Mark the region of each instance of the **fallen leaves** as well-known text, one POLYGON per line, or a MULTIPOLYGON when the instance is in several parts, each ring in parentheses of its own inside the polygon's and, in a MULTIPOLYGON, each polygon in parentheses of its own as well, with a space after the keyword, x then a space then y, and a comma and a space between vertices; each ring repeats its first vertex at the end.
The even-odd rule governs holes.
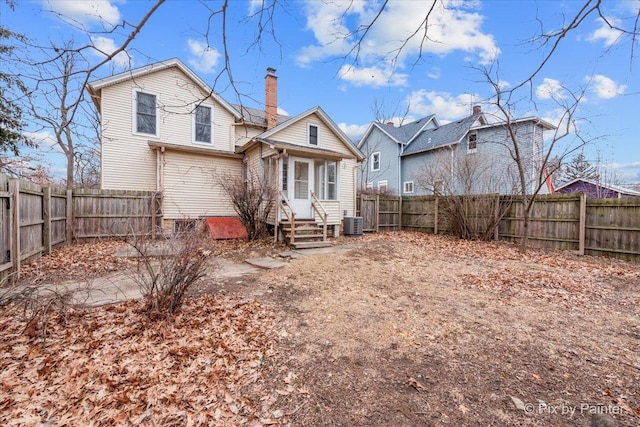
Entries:
MULTIPOLYGON (((175 319, 149 324, 139 312, 140 306, 135 302, 77 312, 65 320, 53 314, 49 324, 49 336, 45 350, 22 332, 21 324, 15 318, 5 317, 0 319, 0 326, 4 331, 0 347, 0 422, 3 426, 22 425, 80 425, 107 426, 123 423, 165 425, 261 425, 260 419, 268 420, 283 412, 271 407, 275 400, 260 398, 276 393, 265 389, 263 368, 276 354, 275 315, 258 303, 219 297, 208 296, 188 300, 175 319)), ((296 377, 292 372, 285 377, 290 382, 296 377)), ((281 385, 286 391, 291 386, 281 385)))

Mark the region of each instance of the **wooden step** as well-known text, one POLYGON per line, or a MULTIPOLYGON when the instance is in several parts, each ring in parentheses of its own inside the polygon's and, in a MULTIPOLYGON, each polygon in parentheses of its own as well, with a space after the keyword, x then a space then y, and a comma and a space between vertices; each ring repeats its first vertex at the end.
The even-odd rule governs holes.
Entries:
POLYGON ((332 246, 330 242, 324 241, 317 241, 301 242, 295 241, 291 246, 295 249, 302 249, 321 248, 328 247, 332 246))

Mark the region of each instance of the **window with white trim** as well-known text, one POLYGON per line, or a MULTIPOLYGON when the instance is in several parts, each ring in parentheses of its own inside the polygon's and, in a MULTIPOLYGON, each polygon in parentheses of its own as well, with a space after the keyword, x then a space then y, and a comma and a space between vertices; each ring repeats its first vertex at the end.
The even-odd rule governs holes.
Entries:
POLYGON ((308 144, 317 146, 318 144, 318 140, 319 130, 317 125, 309 124, 308 127, 308 144))
POLYGON ((470 153, 476 153, 477 151, 477 132, 473 132, 468 134, 468 143, 467 152, 470 153))
POLYGON ((381 160, 380 152, 373 152, 371 156, 371 171, 379 171, 380 169, 380 158, 381 160))
POLYGON ((414 193, 414 182, 412 181, 405 181, 404 184, 404 193, 414 193))
POLYGON ((158 135, 158 131, 157 96, 153 94, 147 93, 140 91, 135 91, 134 99, 135 107, 135 120, 134 129, 135 133, 154 135, 158 135))
POLYGON ((193 115, 194 119, 194 141, 201 143, 212 143, 212 108, 209 106, 200 105, 195 108, 193 115))
POLYGON ((316 161, 316 193, 320 200, 337 200, 337 162, 329 161, 316 161))
POLYGON ((387 190, 388 186, 388 181, 386 180, 380 180, 382 181, 378 181, 378 191, 380 192, 384 192, 387 190))

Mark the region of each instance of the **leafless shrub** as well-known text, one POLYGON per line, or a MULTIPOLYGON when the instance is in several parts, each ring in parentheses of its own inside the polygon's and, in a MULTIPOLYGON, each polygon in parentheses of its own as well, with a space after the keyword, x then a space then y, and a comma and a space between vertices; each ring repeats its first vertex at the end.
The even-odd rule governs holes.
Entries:
POLYGON ((426 163, 419 169, 414 177, 418 187, 439 197, 438 206, 448 220, 450 233, 460 238, 474 240, 489 240, 493 238, 500 221, 509 209, 509 197, 499 197, 498 193, 507 194, 505 190, 513 187, 514 178, 508 167, 501 166, 489 155, 459 153, 441 150, 431 163, 426 163))
POLYGON ((235 210, 246 229, 249 240, 256 240, 268 234, 267 223, 268 218, 273 208, 276 198, 276 193, 275 186, 272 179, 270 179, 269 174, 260 174, 254 171, 244 171, 243 177, 231 176, 226 176, 222 177, 218 180, 219 184, 230 198, 235 210))
POLYGON ((153 320, 165 318, 174 313, 179 309, 189 289, 206 275, 207 260, 212 253, 209 242, 196 230, 192 230, 162 241, 153 241, 136 239, 128 242, 135 251, 139 259, 138 267, 133 272, 134 279, 140 287, 144 302, 144 312, 153 320))
POLYGON ((4 278, 0 283, 0 314, 8 316, 16 316, 25 323, 23 333, 33 339, 39 339, 44 348, 48 335, 48 326, 51 318, 54 313, 64 320, 73 304, 73 298, 75 291, 62 287, 42 285, 34 280, 26 282, 16 282, 12 285, 7 285, 12 282, 10 276, 4 278))

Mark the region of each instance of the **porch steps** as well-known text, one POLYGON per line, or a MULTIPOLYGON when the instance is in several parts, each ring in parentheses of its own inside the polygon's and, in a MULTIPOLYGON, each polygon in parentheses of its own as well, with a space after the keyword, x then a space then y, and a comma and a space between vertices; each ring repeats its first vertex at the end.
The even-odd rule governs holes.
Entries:
POLYGON ((288 221, 282 221, 280 227, 286 240, 289 245, 297 249, 316 248, 331 246, 331 243, 324 240, 324 236, 322 226, 319 226, 315 220, 311 219, 295 219, 295 226, 293 243, 291 243, 291 234, 292 236, 291 223, 288 221))
POLYGON ((320 248, 329 247, 333 245, 329 242, 327 241, 310 241, 308 242, 296 242, 292 245, 291 246, 295 249, 303 249, 320 248))

